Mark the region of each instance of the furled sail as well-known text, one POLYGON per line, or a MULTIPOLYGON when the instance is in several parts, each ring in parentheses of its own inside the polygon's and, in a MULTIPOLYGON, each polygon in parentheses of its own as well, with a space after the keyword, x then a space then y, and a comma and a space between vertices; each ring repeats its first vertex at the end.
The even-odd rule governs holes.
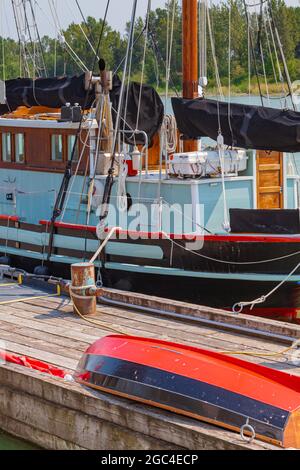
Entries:
MULTIPOLYGON (((7 111, 14 111, 20 106, 32 107, 35 106, 41 106, 51 108, 60 108, 67 103, 73 104, 77 103, 83 107, 86 99, 85 80, 85 74, 71 77, 41 78, 34 80, 28 78, 19 78, 6 81, 6 91, 7 111)), ((95 98, 94 91, 91 91, 87 101, 87 107, 91 106, 95 98)))
MULTIPOLYGON (((122 116, 121 129, 128 131, 137 130, 144 131, 148 137, 150 145, 154 136, 159 130, 162 124, 164 116, 164 106, 160 97, 153 87, 146 85, 142 85, 142 91, 140 83, 132 82, 126 88, 125 97, 122 108, 122 116), (138 104, 141 98, 140 105, 138 104)), ((114 121, 119 103, 121 83, 117 76, 113 81, 113 89, 110 94, 112 105, 113 117, 114 121)), ((141 134, 135 134, 134 136, 130 133, 126 133, 123 138, 127 143, 145 145, 145 137, 141 134)))
MULTIPOLYGON (((85 74, 79 76, 56 78, 41 78, 34 80, 27 78, 22 78, 6 81, 6 105, 0 105, 0 115, 16 110, 20 106, 24 106, 28 107, 37 106, 41 106, 51 108, 60 108, 67 103, 73 104, 77 103, 82 107, 90 108, 95 100, 95 89, 90 90, 86 101, 85 74)), ((133 82, 128 85, 129 87, 125 94, 126 98, 122 107, 122 119, 121 128, 127 130, 136 130, 136 128, 146 133, 150 143, 162 124, 164 113, 164 107, 159 95, 152 87, 146 85, 142 85, 142 91, 140 84, 133 82)), ((113 117, 114 117, 119 104, 120 89, 121 85, 119 79, 115 76, 112 90, 110 94, 112 105, 113 117)), ((133 137, 129 134, 124 134, 124 141, 134 144, 145 144, 144 135, 138 134, 133 137)))
POLYGON ((205 99, 196 99, 192 100, 177 98, 173 98, 172 103, 179 130, 186 137, 192 139, 197 139, 203 137, 209 137, 216 140, 220 129, 222 133, 227 146, 237 146, 247 149, 251 149, 277 151, 293 153, 300 151, 300 113, 289 110, 272 109, 272 108, 231 103, 230 108, 228 103, 205 99))

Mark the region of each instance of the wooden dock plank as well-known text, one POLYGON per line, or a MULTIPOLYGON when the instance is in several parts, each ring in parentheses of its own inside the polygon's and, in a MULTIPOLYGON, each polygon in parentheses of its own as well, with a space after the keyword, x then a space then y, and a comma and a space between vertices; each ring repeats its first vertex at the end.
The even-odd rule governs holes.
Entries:
MULTIPOLYGON (((209 348, 223 351, 236 350, 238 344, 239 350, 246 351, 252 347, 253 350, 255 340, 247 346, 240 344, 240 338, 233 335, 224 335, 224 339, 221 340, 215 339, 216 333, 211 333, 203 334, 202 328, 198 333, 197 327, 193 327, 193 332, 189 333, 186 332, 186 325, 182 325, 180 330, 176 331, 172 327, 174 322, 168 322, 168 326, 160 327, 155 326, 148 323, 144 325, 136 321, 132 321, 123 318, 122 323, 113 315, 110 321, 106 319, 104 321, 102 312, 94 319, 100 321, 107 325, 107 329, 104 329, 99 326, 87 323, 73 315, 65 317, 56 312, 51 314, 51 319, 47 318, 51 323, 55 320, 60 322, 60 324, 67 323, 70 330, 76 323, 76 328, 82 332, 86 333, 97 332, 98 338, 109 333, 114 333, 114 329, 121 329, 131 335, 135 335, 144 336, 185 343, 201 347, 209 347, 209 348)), ((15 314, 22 318, 26 318, 31 313, 23 311, 22 304, 18 304, 19 313, 15 314)), ((265 350, 265 346, 259 344, 262 354, 265 350)), ((45 322, 40 317, 38 321, 45 322)), ((272 348, 276 350, 273 343, 272 348)))
MULTIPOLYGON (((225 337, 220 341, 214 339, 215 335, 203 338, 202 329, 200 326, 200 334, 197 334, 197 327, 183 324, 177 335, 174 335, 173 325, 179 323, 171 320, 163 320, 163 328, 158 328, 154 327, 155 331, 146 331, 145 328, 140 326, 138 317, 133 329, 127 328, 129 334, 136 334, 140 335, 142 330, 143 336, 161 338, 168 340, 221 351, 262 351, 262 355, 260 358, 246 357, 247 360, 258 363, 265 363, 269 366, 273 364, 277 369, 286 370, 291 370, 295 375, 300 375, 300 370, 293 365, 287 363, 288 357, 268 357, 266 362, 266 359, 263 355, 266 349, 266 341, 258 340, 250 337, 247 341, 247 346, 243 345, 243 336, 224 332, 219 333, 225 337), (157 329, 172 332, 169 334, 161 335, 161 333, 157 333, 157 329), (186 334, 186 329, 191 328, 196 334, 186 334), (165 328, 166 322, 168 325, 168 329, 165 328)), ((39 321, 45 322, 45 317, 50 323, 59 322, 60 324, 69 323, 68 330, 76 329, 84 334, 94 334, 96 339, 104 335, 109 334, 109 331, 87 324, 82 320, 73 315, 69 299, 59 299, 51 298, 50 302, 44 299, 34 301, 35 319, 37 312, 39 321), (62 305, 62 313, 58 312, 53 308, 53 305, 62 305)), ((15 304, 14 307, 20 317, 26 318, 28 315, 32 315, 31 311, 33 307, 29 302, 15 304)), ((268 349, 268 353, 283 350, 282 345, 277 346, 269 342, 268 349)), ((103 309, 101 305, 100 310, 100 321, 104 320, 103 309)), ((114 319, 110 323, 116 328, 121 326, 117 323, 113 323, 114 319)), ((128 310, 118 316, 124 317, 124 313, 128 316, 128 310)), ((153 315, 148 315, 151 323, 153 320, 153 315)), ((141 318, 146 316, 143 312, 141 318)), ((109 312, 111 307, 106 307, 109 312)), ((155 318, 155 323, 160 319, 155 318)))
POLYGON ((6 351, 24 356, 26 356, 43 361, 50 364, 63 368, 67 370, 76 370, 77 364, 78 364, 78 360, 67 358, 54 353, 50 353, 43 350, 33 348, 29 346, 22 345, 14 342, 5 340, 6 351))
POLYGON ((39 332, 42 330, 52 335, 56 338, 57 342, 59 337, 64 343, 64 339, 69 339, 72 341, 77 341, 80 343, 90 344, 98 339, 98 335, 96 330, 93 335, 84 334, 74 329, 69 330, 64 326, 56 326, 56 322, 55 324, 43 322, 43 328, 41 325, 41 320, 36 320, 33 315, 33 319, 29 318, 29 315, 23 316, 22 317, 18 316, 19 310, 15 310, 11 307, 5 311, 8 313, 0 313, 0 321, 4 323, 8 323, 14 325, 20 325, 21 322, 23 326, 39 332))
POLYGON ((85 351, 89 344, 90 343, 77 341, 72 340, 51 334, 48 334, 44 329, 43 331, 25 327, 25 325, 22 327, 15 325, 13 325, 9 322, 0 321, 0 336, 3 340, 8 339, 13 337, 15 342, 22 344, 30 344, 32 347, 41 348, 50 352, 53 350, 60 354, 64 354, 68 357, 78 357, 78 351, 85 351), (44 348, 45 344, 48 349, 44 349, 44 348), (29 338, 32 340, 29 342, 29 338))
MULTIPOLYGON (((238 434, 227 431, 189 419, 104 394, 93 392, 82 387, 17 367, 18 366, 0 366, 0 381, 3 392, 0 396, 0 427, 16 435, 32 436, 32 441, 47 448, 60 449, 162 449, 166 450, 195 449, 233 449, 272 450, 278 448, 259 442, 249 444, 242 441, 238 434)), ((108 305, 100 305, 96 316, 88 319, 99 321, 99 325, 91 324, 75 315, 69 298, 50 297, 41 299, 33 299, 0 307, 0 338, 4 341, 9 352, 38 359, 69 371, 75 371, 79 359, 89 344, 101 337, 119 330, 129 334, 162 339, 218 351, 258 351, 259 357, 240 356, 246 360, 289 372, 300 376, 300 368, 288 363, 289 355, 275 356, 264 356, 284 350, 285 346, 275 341, 192 322, 152 314, 108 305)), ((271 330, 291 333, 294 338, 298 338, 298 326, 294 333, 291 326, 279 328, 271 322, 271 330)), ((251 324, 259 326, 259 319, 254 319, 251 324)), ((216 318, 222 318, 220 311, 215 311, 216 318)), ((209 309, 208 316, 213 319, 213 310, 209 309)), ((166 301, 166 306, 172 305, 166 301)))
MULTIPOLYGON (((99 320, 108 325, 108 331, 99 327, 90 325, 87 323, 84 327, 84 321, 74 315, 73 316, 71 302, 68 300, 62 302, 52 297, 51 300, 40 299, 34 300, 35 307, 40 308, 39 312, 47 311, 55 305, 61 305, 60 310, 63 314, 55 310, 51 310, 51 321, 54 317, 61 321, 83 326, 75 326, 83 332, 88 334, 97 329, 99 336, 109 334, 109 328, 112 328, 111 333, 114 329, 121 329, 129 334, 157 338, 220 351, 231 351, 254 352, 261 353, 260 357, 240 356, 252 362, 261 363, 266 361, 264 354, 276 353, 285 349, 284 346, 276 344, 272 341, 268 341, 251 337, 234 333, 219 332, 215 329, 211 329, 195 326, 187 325, 181 321, 181 328, 173 328, 174 325, 178 326, 180 322, 169 319, 167 320, 158 318, 152 315, 143 313, 133 313, 135 320, 134 322, 126 317, 132 313, 120 309, 120 313, 116 316, 116 309, 111 307, 106 307, 106 312, 113 312, 113 315, 105 314, 102 305, 98 310, 99 320), (155 318, 155 325, 153 325, 153 318, 155 318)), ((283 370, 292 370, 295 375, 300 375, 300 368, 296 368, 294 364, 288 364, 289 354, 279 356, 267 357, 267 364, 283 370)), ((25 305, 30 305, 29 302, 24 304, 18 304, 17 308, 22 311, 21 316, 25 316, 23 309, 29 310, 25 305)))

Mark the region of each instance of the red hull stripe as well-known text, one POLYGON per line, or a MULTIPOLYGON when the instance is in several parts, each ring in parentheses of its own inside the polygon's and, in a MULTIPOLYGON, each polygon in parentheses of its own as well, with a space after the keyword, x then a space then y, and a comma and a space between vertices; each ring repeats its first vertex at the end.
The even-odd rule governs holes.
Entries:
POLYGON ((256 316, 260 316, 266 318, 283 318, 287 321, 293 321, 300 322, 300 308, 286 307, 256 307, 252 310, 245 308, 244 313, 256 316))
MULTIPOLYGON (((256 234, 252 235, 248 234, 242 235, 205 235, 201 236, 192 234, 169 234, 168 237, 175 240, 191 241, 202 240, 212 242, 243 242, 248 243, 252 242, 267 243, 300 243, 300 234, 295 236, 287 235, 278 236, 258 235, 256 234)), ((162 232, 142 232, 122 230, 116 230, 116 235, 138 238, 151 239, 166 239, 166 235, 162 232)), ((55 228, 60 228, 69 229, 77 231, 87 231, 92 233, 96 233, 96 226, 89 226, 59 222, 54 223, 55 228)), ((52 221, 42 220, 38 223, 42 225, 50 225, 52 221)), ((112 228, 107 228, 105 233, 109 233, 112 228)))
MULTIPOLYGON (((54 225, 55 228, 70 229, 76 231, 85 231, 93 233, 96 233, 96 227, 94 226, 88 226, 84 225, 72 224, 60 222, 55 222, 54 225)), ((41 220, 39 223, 44 226, 49 226, 51 225, 51 221, 41 220)))
POLYGON ((0 220, 9 221, 18 222, 20 220, 18 216, 12 216, 0 214, 0 220))
POLYGON ((164 342, 139 338, 130 338, 122 336, 111 336, 96 342, 85 354, 106 356, 130 362, 137 362, 142 365, 159 369, 207 383, 231 391, 285 410, 291 411, 300 408, 300 377, 291 377, 286 374, 220 354, 195 348, 164 342))

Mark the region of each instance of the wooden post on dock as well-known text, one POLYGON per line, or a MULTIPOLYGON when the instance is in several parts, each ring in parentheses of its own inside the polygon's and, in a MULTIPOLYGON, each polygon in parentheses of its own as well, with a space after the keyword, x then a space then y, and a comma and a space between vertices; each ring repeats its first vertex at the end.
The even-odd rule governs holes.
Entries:
POLYGON ((87 297, 85 293, 87 289, 95 286, 95 267, 93 263, 79 263, 71 266, 72 281, 71 292, 74 305, 74 313, 78 315, 78 311, 83 315, 90 315, 96 313, 97 305, 97 301, 96 296, 91 297, 87 297))

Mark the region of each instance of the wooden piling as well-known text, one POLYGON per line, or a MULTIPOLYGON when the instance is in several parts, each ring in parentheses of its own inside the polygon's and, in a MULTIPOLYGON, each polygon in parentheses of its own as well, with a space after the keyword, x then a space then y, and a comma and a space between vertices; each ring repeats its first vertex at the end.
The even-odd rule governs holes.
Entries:
POLYGON ((84 294, 87 288, 95 286, 95 267, 93 263, 80 263, 72 265, 71 269, 72 281, 72 285, 70 290, 74 306, 74 313, 78 315, 78 311, 83 315, 91 315, 96 314, 97 308, 97 301, 96 297, 88 297, 84 294))

